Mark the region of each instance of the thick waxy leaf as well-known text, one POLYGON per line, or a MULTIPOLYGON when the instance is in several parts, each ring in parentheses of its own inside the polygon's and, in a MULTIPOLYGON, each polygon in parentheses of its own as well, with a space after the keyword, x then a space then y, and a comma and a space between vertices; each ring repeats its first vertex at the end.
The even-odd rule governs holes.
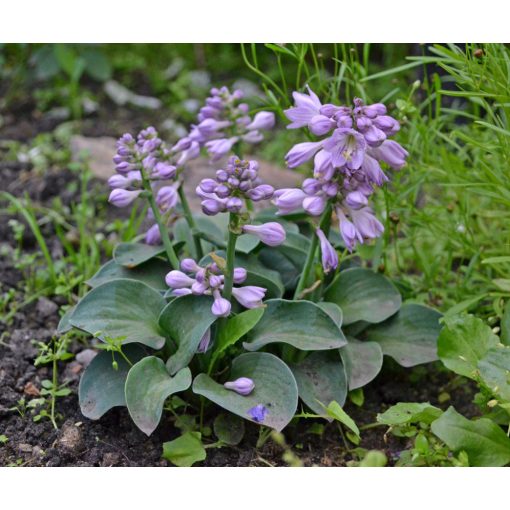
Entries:
POLYGON ((484 382, 491 390, 495 395, 499 395, 505 402, 510 402, 510 346, 502 346, 490 349, 482 360, 478 364, 480 375, 484 382))
POLYGON ((338 327, 342 327, 343 317, 343 313, 341 309, 337 304, 329 302, 320 302, 316 304, 325 311, 336 324, 338 327))
POLYGON ((470 465, 477 467, 503 466, 510 463, 510 440, 500 427, 489 419, 483 418, 471 421, 467 419, 450 407, 440 418, 433 422, 431 426, 432 432, 448 445, 448 447, 457 452, 463 450, 467 453, 470 465))
POLYGON ((159 320, 160 327, 178 344, 177 352, 169 358, 166 365, 170 374, 174 374, 189 364, 191 360, 196 352, 202 338, 208 329, 216 319, 210 310, 214 300, 208 296, 204 296, 186 295, 173 300, 164 309, 161 313, 159 320))
POLYGON ((267 353, 245 353, 233 360, 229 381, 233 381, 240 377, 248 377, 254 381, 255 388, 249 395, 243 396, 231 390, 227 390, 222 384, 217 383, 205 374, 198 374, 193 383, 193 391, 197 394, 202 395, 227 410, 241 417, 281 431, 291 420, 297 408, 298 394, 297 384, 291 371, 287 365, 274 355, 267 353), (257 422, 249 412, 253 408, 260 405, 264 406, 267 411, 262 422, 257 422))
MULTIPOLYGON (((194 215, 194 218, 198 231, 202 233, 209 241, 201 240, 202 248, 206 254, 207 253, 216 247, 224 247, 226 246, 224 233, 211 218, 205 217, 202 215, 194 215)), ((195 249, 195 245, 193 239, 192 232, 187 223, 185 218, 180 218, 173 226, 174 242, 178 243, 180 242, 186 244, 193 259, 197 259, 197 255, 195 249)))
MULTIPOLYGON (((161 254, 165 253, 165 249, 162 245, 154 246, 141 243, 120 243, 115 247, 113 255, 116 263, 129 268, 133 268, 161 254)), ((167 263, 167 269, 169 269, 167 263)))
POLYGON ((142 282, 155 289, 160 290, 166 290, 168 287, 165 282, 165 276, 171 269, 169 263, 159 258, 154 258, 146 262, 130 269, 119 264, 112 260, 103 265, 93 277, 87 281, 87 284, 94 288, 107 282, 118 279, 129 279, 142 282))
POLYGON ((442 412, 440 409, 428 403, 409 403, 401 402, 391 407, 383 413, 377 415, 377 422, 390 426, 400 425, 423 422, 429 424, 431 423, 441 416, 442 412))
MULTIPOLYGON (((123 357, 118 354, 113 354, 118 366, 117 371, 112 367, 112 352, 103 351, 95 356, 82 375, 79 386, 79 398, 82 414, 88 418, 97 420, 113 407, 126 405, 124 388, 127 375, 131 367, 123 357)), ((133 365, 147 354, 142 347, 136 344, 124 346, 123 352, 133 365)))
POLYGON ((380 274, 364 268, 353 268, 341 272, 327 289, 324 300, 338 304, 342 310, 344 315, 343 323, 347 325, 360 320, 372 323, 382 322, 397 312, 401 305, 401 295, 389 279, 380 274))
POLYGON ((294 289, 300 274, 300 268, 296 267, 287 256, 282 253, 275 248, 264 247, 258 254, 259 257, 263 264, 275 272, 280 275, 281 279, 286 290, 290 290, 294 289))
POLYGON ((262 318, 251 331, 249 336, 250 342, 243 344, 246 349, 251 351, 256 350, 268 344, 277 342, 286 343, 302 350, 325 350, 343 347, 347 342, 341 330, 326 312, 314 303, 307 301, 290 301, 278 299, 265 301, 267 308, 262 318))
POLYGON ((102 340, 106 337, 114 338, 125 337, 122 341, 123 344, 138 342, 153 348, 158 349, 164 345, 165 339, 161 330, 158 325, 158 317, 166 302, 158 292, 141 282, 125 279, 121 279, 108 282, 93 289, 78 303, 70 321, 73 326, 92 334, 101 333, 97 336, 102 340))
POLYGON ((461 315, 452 317, 445 317, 444 322, 445 324, 438 338, 438 353, 439 357, 446 367, 458 374, 471 378, 475 378, 479 360, 483 359, 490 348, 496 347, 499 343, 499 339, 483 321, 471 315, 461 315))
POLYGON ((354 338, 348 337, 348 344, 339 350, 340 352, 347 376, 348 380, 348 386, 350 390, 361 388, 373 380, 379 373, 383 364, 383 354, 380 345, 376 342, 362 342, 354 338))
POLYGON ((366 333, 367 340, 379 342, 383 353, 392 357, 402 366, 409 367, 437 360, 437 341, 441 327, 439 321, 441 314, 434 310, 425 306, 416 304, 404 304, 398 313, 383 323, 370 327, 366 333))
POLYGON ((330 352, 315 352, 309 355, 304 361, 299 364, 290 366, 296 380, 298 386, 299 396, 304 403, 313 411, 317 414, 325 416, 332 420, 328 415, 324 407, 329 405, 332 401, 336 401, 340 406, 344 405, 347 393, 347 378, 337 350, 330 352))
POLYGON ((228 445, 236 445, 240 443, 244 436, 245 430, 244 420, 234 414, 228 413, 222 413, 216 417, 213 426, 214 432, 217 438, 228 445))
POLYGON ((176 466, 181 467, 189 467, 196 463, 206 459, 206 451, 202 443, 200 433, 191 431, 185 433, 175 440, 163 443, 163 452, 162 456, 176 466))
POLYGON ((75 308, 75 306, 69 308, 61 318, 58 324, 57 329, 57 333, 59 334, 63 334, 71 330, 73 326, 70 322, 71 317, 74 312, 75 308))
POLYGON ((237 238, 236 245, 236 251, 239 253, 249 254, 251 252, 257 247, 260 241, 256 236, 248 234, 242 234, 237 238))
POLYGON ((153 356, 149 356, 136 363, 128 373, 125 388, 125 398, 129 413, 137 427, 149 436, 156 428, 160 421, 165 400, 172 394, 185 390, 191 386, 192 379, 190 370, 186 367, 179 371, 174 377, 170 376, 162 360, 153 356))

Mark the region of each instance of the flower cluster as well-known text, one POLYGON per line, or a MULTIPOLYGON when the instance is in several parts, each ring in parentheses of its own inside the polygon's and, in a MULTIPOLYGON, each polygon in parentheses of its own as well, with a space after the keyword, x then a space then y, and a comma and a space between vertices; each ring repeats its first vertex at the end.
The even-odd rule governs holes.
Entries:
MULTIPOLYGON (((154 127, 148 127, 140 132, 135 139, 131 134, 124 134, 117 142, 117 151, 113 159, 117 173, 107 181, 112 190, 109 197, 109 202, 118 207, 125 207, 131 204, 143 191, 143 178, 147 179, 154 191, 159 184, 165 184, 157 189, 155 201, 161 213, 168 213, 176 206, 178 199, 177 190, 178 184, 172 181, 176 178, 177 168, 172 162, 172 154, 159 137, 154 127)), ((158 226, 154 224, 147 232, 145 237, 147 244, 159 244, 161 238, 158 226)), ((153 220, 152 210, 147 215, 153 220)))
MULTIPOLYGON (((214 299, 211 310, 214 315, 220 317, 225 317, 229 315, 231 310, 231 303, 221 295, 224 288, 225 276, 215 261, 203 267, 199 266, 191 257, 181 260, 181 270, 172 270, 166 276, 165 280, 168 286, 173 289, 173 296, 181 296, 189 294, 200 295, 211 295, 214 299)), ((244 308, 255 308, 261 306, 267 289, 256 286, 232 287, 232 295, 244 308)), ((244 268, 238 267, 233 269, 233 284, 241 284, 247 279, 247 272, 244 268)))
POLYGON ((182 139, 171 150, 180 154, 177 164, 180 165, 199 156, 201 146, 205 146, 209 155, 214 162, 229 152, 236 143, 242 141, 252 144, 260 142, 263 138, 261 130, 270 130, 275 125, 275 115, 271 112, 261 111, 252 118, 248 115, 249 107, 246 103, 239 102, 243 97, 243 91, 235 90, 231 93, 227 87, 212 88, 204 106, 200 110, 198 117, 198 124, 193 126, 187 136, 182 139))
MULTIPOLYGON (((387 138, 399 131, 399 123, 387 113, 384 104, 364 105, 360 99, 355 99, 353 107, 322 104, 316 94, 308 87, 308 94, 294 92, 295 106, 284 112, 291 122, 287 127, 292 129, 306 127, 316 136, 329 135, 320 141, 300 143, 294 146, 286 156, 288 167, 294 168, 314 158, 314 176, 303 182, 301 189, 284 189, 274 192, 274 202, 281 214, 287 214, 301 207, 309 214, 315 216, 321 215, 329 204, 333 207, 339 222, 340 232, 347 248, 352 251, 357 243, 380 236, 385 229, 368 205, 368 200, 377 188, 389 180, 381 167, 381 161, 396 171, 403 167, 408 153, 396 142, 387 138)), ((326 238, 318 233, 321 240, 321 247, 329 269, 334 260, 326 238)))

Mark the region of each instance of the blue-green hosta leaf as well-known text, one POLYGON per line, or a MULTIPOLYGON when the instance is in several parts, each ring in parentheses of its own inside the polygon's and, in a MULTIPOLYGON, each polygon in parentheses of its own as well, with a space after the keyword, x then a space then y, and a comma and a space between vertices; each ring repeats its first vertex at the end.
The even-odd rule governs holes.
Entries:
POLYGON ((325 350, 343 347, 347 342, 341 330, 330 316, 320 307, 309 301, 291 301, 279 299, 273 299, 265 302, 267 308, 262 318, 251 331, 249 335, 250 341, 243 344, 246 349, 252 351, 257 350, 268 344, 277 342, 286 343, 302 350, 325 350))
POLYGON ((171 377, 168 372, 163 361, 157 357, 149 356, 136 363, 129 371, 125 386, 125 398, 129 413, 137 427, 149 436, 156 428, 160 421, 165 400, 172 394, 188 389, 192 383, 191 372, 187 366, 171 377))
POLYGON ((156 349, 161 348, 165 342, 165 337, 158 324, 158 317, 166 303, 162 296, 154 289, 141 282, 128 279, 119 279, 107 282, 91 290, 76 306, 75 310, 70 319, 70 323, 75 327, 91 334, 99 333, 98 337, 104 341, 104 337, 117 338, 124 337, 121 343, 140 343, 156 349))
POLYGON ((129 279, 139 281, 157 290, 167 290, 168 288, 165 282, 165 276, 170 270, 169 263, 159 258, 153 258, 144 263, 132 268, 125 267, 112 260, 103 265, 93 277, 86 282, 91 287, 95 288, 107 282, 119 279, 129 279))
POLYGON ((309 355, 303 362, 290 366, 296 380, 298 386, 299 396, 304 403, 313 411, 317 414, 325 416, 332 422, 325 409, 332 401, 336 401, 340 406, 344 405, 347 393, 347 378, 337 350, 331 352, 325 351, 315 352, 309 355))
POLYGON ((499 339, 492 331, 482 320, 471 315, 458 315, 460 316, 444 317, 444 325, 438 339, 438 353, 439 357, 445 366, 456 373, 471 378, 476 378, 476 373, 479 361, 484 358, 488 351, 499 344, 499 339))
POLYGON ((366 340, 378 342, 384 354, 393 357, 401 366, 408 367, 437 360, 437 341, 441 328, 439 321, 441 314, 435 310, 419 304, 404 304, 396 315, 384 322, 370 327, 366 332, 366 340))
POLYGON ((343 313, 341 309, 337 304, 323 301, 316 304, 324 310, 337 325, 340 328, 343 322, 343 313))
POLYGON ((349 336, 347 345, 340 349, 340 352, 347 376, 349 390, 360 388, 372 381, 379 373, 383 364, 383 353, 379 344, 375 342, 360 341, 349 336))
POLYGON ((296 381, 289 367, 277 357, 268 353, 245 353, 233 360, 229 380, 235 380, 240 377, 247 377, 253 380, 255 384, 254 390, 247 396, 238 395, 235 391, 228 390, 205 374, 198 374, 193 383, 193 391, 197 394, 204 396, 221 407, 241 417, 257 423, 249 412, 253 408, 260 405, 265 406, 267 413, 261 424, 281 431, 291 420, 297 408, 298 392, 296 381))
POLYGON ((231 413, 222 413, 215 418, 213 426, 214 432, 217 438, 224 443, 233 446, 239 444, 243 438, 245 430, 244 420, 238 416, 231 413))
POLYGON ((264 247, 258 254, 261 261, 266 266, 275 272, 280 275, 281 279, 286 290, 290 290, 294 289, 300 274, 300 268, 296 267, 288 257, 276 248, 264 247))
MULTIPOLYGON (((116 263, 129 269, 137 266, 157 256, 165 253, 165 249, 162 245, 156 246, 139 243, 120 243, 114 248, 113 256, 116 263)), ((167 271, 168 273, 169 267, 166 263, 167 271)))
MULTIPOLYGON (((82 414, 89 419, 97 420, 113 407, 126 405, 125 394, 124 390, 126 378, 131 366, 120 354, 113 354, 118 366, 116 371, 112 365, 112 352, 102 351, 95 356, 82 375, 79 386, 79 401, 82 414)), ((123 353, 133 365, 147 355, 142 347, 136 344, 131 344, 123 347, 123 353)))
POLYGON ((422 422, 427 424, 431 423, 441 416, 442 412, 439 408, 431 405, 430 403, 400 402, 386 410, 385 412, 377 415, 377 422, 390 426, 394 426, 407 424, 418 423, 422 422))
POLYGON ((478 370, 483 381, 491 390, 494 394, 500 396, 505 402, 510 403, 510 346, 506 346, 500 345, 500 346, 489 349, 484 358, 481 359, 478 364, 478 370))
POLYGON ((510 440, 500 427, 488 418, 481 418, 477 420, 468 420, 451 406, 441 417, 433 422, 431 426, 432 432, 448 445, 455 452, 463 451, 467 453, 470 466, 481 467, 499 467, 510 463, 510 440))
POLYGON ((341 272, 327 289, 325 295, 325 300, 339 305, 343 312, 343 317, 344 326, 358 321, 365 321, 371 323, 378 323, 385 320, 397 312, 401 305, 401 295, 391 281, 384 276, 364 268, 352 268, 341 272))
POLYGON ((163 310, 159 318, 159 324, 162 330, 177 343, 177 352, 170 357, 167 362, 167 368, 170 374, 174 374, 188 365, 196 352, 203 336, 216 319, 210 310, 214 300, 208 296, 185 295, 171 301, 163 310))

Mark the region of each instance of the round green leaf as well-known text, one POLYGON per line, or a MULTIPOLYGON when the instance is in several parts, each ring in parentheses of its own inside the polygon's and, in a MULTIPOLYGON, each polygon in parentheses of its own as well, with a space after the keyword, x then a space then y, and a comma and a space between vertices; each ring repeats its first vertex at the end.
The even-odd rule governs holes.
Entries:
MULTIPOLYGON (((112 365, 112 352, 102 351, 95 356, 82 375, 79 386, 79 401, 82 414, 89 419, 97 420, 113 407, 126 405, 124 388, 127 375, 131 367, 123 357, 118 354, 113 354, 119 368, 115 371, 112 365)), ((136 344, 124 346, 123 353, 134 364, 147 354, 142 347, 136 344)))
POLYGON ((103 284, 90 291, 76 306, 75 310, 70 319, 70 323, 75 327, 91 334, 99 333, 98 337, 104 341, 105 337, 115 338, 124 337, 121 343, 125 344, 137 342, 156 349, 160 348, 165 344, 165 339, 158 325, 158 317, 166 302, 159 293, 142 282, 126 279, 118 279, 103 284))
POLYGON ((337 325, 340 328, 343 322, 343 313, 341 309, 337 304, 323 301, 316 304, 324 310, 337 325))
POLYGON ((190 387, 192 380, 189 368, 183 368, 174 377, 170 376, 162 360, 153 356, 149 356, 136 363, 128 373, 125 388, 125 398, 129 413, 137 427, 149 436, 156 428, 160 421, 165 400, 172 394, 185 390, 190 387))
POLYGON ((118 279, 129 279, 142 282, 155 289, 160 290, 166 290, 168 287, 165 282, 165 276, 170 270, 170 264, 162 259, 154 258, 146 262, 130 269, 119 264, 114 259, 103 265, 93 277, 87 281, 87 284, 94 288, 107 282, 118 279))
POLYGON ((290 366, 296 380, 298 386, 299 396, 306 405, 317 414, 325 416, 328 420, 332 421, 325 410, 323 406, 327 407, 332 401, 336 401, 340 406, 344 405, 347 393, 347 379, 345 371, 342 365, 338 351, 330 352, 315 352, 309 355, 304 361, 299 364, 290 366))
POLYGON ((257 247, 260 241, 257 237, 249 234, 242 234, 237 238, 236 245, 236 251, 239 253, 249 254, 251 252, 257 247))
POLYGON ((166 333, 176 342, 178 347, 176 353, 169 358, 166 365, 170 374, 174 374, 189 364, 191 360, 196 352, 202 338, 208 329, 216 319, 210 310, 213 303, 212 297, 206 296, 186 295, 172 300, 163 310, 159 318, 159 324, 162 329, 166 333))
POLYGON ((382 349, 383 353, 392 357, 402 366, 409 367, 437 360, 437 341, 441 327, 439 321, 442 315, 435 310, 419 304, 405 304, 396 315, 385 322, 369 328, 366 332, 367 340, 378 342, 382 349))
POLYGON ((278 342, 286 343, 302 350, 325 350, 339 348, 346 344, 346 340, 341 330, 329 315, 317 305, 309 301, 291 301, 279 299, 273 299, 265 302, 267 306, 265 313, 249 334, 250 342, 244 343, 244 347, 250 351, 257 350, 268 344, 278 342))
POLYGON ((168 442, 163 443, 163 457, 171 462, 176 466, 181 467, 189 467, 196 463, 206 459, 206 451, 202 443, 200 432, 192 431, 188 431, 176 439, 168 442))
POLYGON ((370 382, 377 376, 381 369, 383 364, 383 353, 379 344, 375 342, 360 341, 354 338, 348 337, 348 344, 340 350, 341 357, 348 377, 348 386, 350 390, 361 388, 370 382))
MULTIPOLYGON (((120 243, 115 248, 113 254, 115 262, 129 269, 137 266, 161 254, 165 253, 165 248, 162 246, 154 246, 141 243, 120 243)), ((168 263, 167 265, 167 271, 168 269, 168 263)))
POLYGON ((193 383, 193 391, 197 394, 204 396, 221 407, 243 418, 254 421, 248 411, 258 405, 266 406, 267 414, 262 424, 280 431, 290 422, 297 408, 298 394, 297 384, 291 371, 287 365, 274 355, 267 353, 245 353, 233 360, 231 371, 230 380, 235 380, 240 377, 247 377, 253 380, 255 384, 254 390, 247 396, 238 395, 235 391, 228 390, 221 384, 217 383, 205 374, 198 374, 193 383))
POLYGON ((213 427, 216 437, 222 442, 232 446, 239 444, 243 438, 245 430, 244 420, 234 414, 228 413, 219 414, 214 421, 213 427))
POLYGON ((510 402, 510 346, 505 346, 501 345, 489 350, 486 355, 478 364, 480 375, 485 384, 492 390, 494 394, 499 395, 505 402, 510 402))
POLYGON ((397 312, 401 305, 401 295, 391 281, 384 276, 364 268, 353 268, 341 272, 327 289, 324 300, 336 303, 342 309, 344 316, 344 326, 361 320, 372 323, 380 323, 397 312))
POLYGON ((279 275, 286 290, 291 290, 295 288, 298 277, 299 279, 300 270, 293 264, 289 258, 275 248, 265 247, 257 254, 263 264, 279 275))

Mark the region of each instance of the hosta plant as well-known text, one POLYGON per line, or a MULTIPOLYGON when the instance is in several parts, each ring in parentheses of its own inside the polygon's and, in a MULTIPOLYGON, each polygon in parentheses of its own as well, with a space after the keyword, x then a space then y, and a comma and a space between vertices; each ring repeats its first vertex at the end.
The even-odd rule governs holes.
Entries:
POLYGON ((60 323, 61 332, 73 327, 94 335, 103 348, 82 375, 79 391, 81 410, 86 417, 96 420, 114 406, 126 406, 135 424, 148 435, 156 429, 166 408, 177 417, 187 413, 200 416, 200 432, 189 426, 183 444, 199 443, 204 417, 215 415, 214 405, 229 412, 213 427, 219 437, 235 429, 235 416, 280 431, 293 419, 300 401, 315 413, 329 419, 326 407, 333 402, 342 407, 348 391, 365 386, 379 374, 385 354, 406 367, 437 360, 436 345, 440 313, 419 304, 403 304, 399 291, 389 279, 371 269, 353 265, 349 252, 381 235, 384 229, 369 203, 371 195, 406 164, 407 151, 391 138, 400 128, 382 104, 366 105, 358 98, 351 107, 323 104, 312 90, 294 93, 295 105, 286 111, 290 129, 307 128, 308 140, 293 146, 285 158, 290 169, 310 163, 310 173, 299 188, 276 189, 260 180, 257 161, 242 159, 242 149, 263 139, 263 131, 273 128, 274 114, 262 111, 251 117, 239 91, 213 89, 189 134, 172 147, 166 145, 151 126, 135 136, 126 133, 118 142, 110 203, 123 208, 138 200, 148 200, 150 227, 137 242, 118 244, 113 256, 88 283, 93 288, 60 323), (205 153, 218 164, 196 189, 204 214, 192 214, 182 184, 187 162, 205 153))

